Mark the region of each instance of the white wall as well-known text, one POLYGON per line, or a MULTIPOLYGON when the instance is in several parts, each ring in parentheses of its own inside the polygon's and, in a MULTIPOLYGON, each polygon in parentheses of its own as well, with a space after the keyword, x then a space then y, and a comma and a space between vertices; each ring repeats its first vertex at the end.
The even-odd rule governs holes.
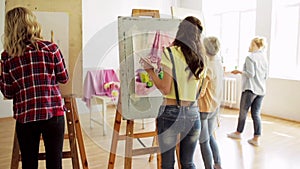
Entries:
POLYGON ((196 10, 201 10, 202 8, 202 1, 204 0, 179 0, 179 7, 191 9, 196 10))
MULTIPOLYGON (((170 17, 171 13, 170 7, 176 5, 176 0, 163 0, 165 1, 157 0, 121 0, 123 1, 116 0, 106 1, 104 6, 102 1, 96 0, 91 0, 87 1, 83 1, 83 59, 83 80, 85 77, 87 69, 88 70, 91 68, 111 68, 118 69, 119 67, 118 29, 117 20, 118 16, 131 16, 132 9, 151 9, 160 10, 160 17, 170 17)), ((82 113, 89 112, 84 103, 79 101, 77 106, 81 108, 82 113)))
POLYGON ((100 0, 91 0, 87 1, 83 1, 83 41, 84 47, 83 52, 84 56, 83 67, 107 67, 118 68, 119 64, 118 51, 118 37, 117 20, 118 16, 131 16, 131 10, 135 8, 142 9, 156 9, 160 11, 161 17, 171 14, 170 7, 174 2, 170 0, 169 1, 153 0, 152 1, 146 0, 125 0, 121 1, 117 0, 106 1, 104 6, 100 0))
MULTIPOLYGON (((87 1, 83 1, 83 43, 85 49, 90 48, 86 53, 91 53, 91 55, 84 56, 84 60, 83 64, 84 68, 101 66, 102 67, 118 67, 118 49, 116 40, 117 36, 117 26, 116 21, 118 16, 130 16, 133 8, 155 9, 159 9, 162 14, 170 15, 170 6, 174 6, 193 9, 202 9, 201 0, 169 0, 165 1, 155 0, 128 0, 118 1, 116 0, 106 1, 104 6, 99 0, 91 0, 87 1), (102 49, 100 54, 97 50, 106 44, 108 44, 102 49), (91 46, 89 42, 94 42, 91 46)), ((264 100, 262 113, 292 120, 300 121, 300 105, 298 100, 300 99, 300 82, 288 80, 269 78, 267 85, 267 94, 264 100)), ((257 0, 258 10, 257 17, 257 24, 256 33, 270 38, 271 10, 271 4, 272 0, 257 0)), ((0 117, 5 117, 12 116, 12 106, 11 101, 3 101, 0 95, 0 102, 1 112, 0 117)), ((0 24, 2 27, 4 20, 4 0, 0 0, 0 24)), ((85 105, 79 101, 80 113, 89 111, 85 107, 85 105)), ((1 26, 0 30, 0 34, 3 34, 3 29, 1 26)), ((0 48, 2 51, 2 45, 1 43, 0 48)))
MULTIPOLYGON (((12 116, 12 101, 10 100, 3 100, 3 96, 1 92, 0 93, 0 118, 3 117, 8 117, 12 116)), ((0 52, 2 52, 3 51, 2 36, 4 32, 4 26, 5 10, 5 0, 0 0, 0 33, 1 37, 0 46, 0 52)))
MULTIPOLYGON (((87 1, 83 1, 83 11, 83 55, 84 55, 83 66, 84 71, 90 68, 101 67, 108 67, 117 69, 119 67, 118 42, 117 16, 131 16, 131 10, 135 8, 142 9, 156 9, 160 11, 161 17, 170 17, 171 13, 170 6, 175 6, 178 0, 151 0, 153 1, 145 0, 121 0, 123 1, 116 0, 106 1, 104 6, 102 1, 96 0, 91 0, 87 1)), ((11 101, 2 100, 2 94, 0 97, 0 102, 1 112, 0 117, 5 117, 12 116, 12 105, 11 101)), ((0 20, 1 26, 5 24, 4 23, 5 0, 0 0, 0 20)), ((80 113, 88 112, 88 110, 83 102, 78 99, 79 114, 80 113)), ((0 33, 3 34, 3 28, 1 27, 0 33)), ((2 43, 0 48, 2 52, 2 43)), ((82 75, 85 76, 85 71, 82 75)), ((70 36, 76 36, 75 34, 70 36)))
POLYGON ((262 113, 269 115, 300 122, 300 101, 299 103, 300 96, 300 81, 287 80, 277 79, 272 79, 272 78, 267 81, 267 94, 264 99, 263 106, 263 111, 262 113))

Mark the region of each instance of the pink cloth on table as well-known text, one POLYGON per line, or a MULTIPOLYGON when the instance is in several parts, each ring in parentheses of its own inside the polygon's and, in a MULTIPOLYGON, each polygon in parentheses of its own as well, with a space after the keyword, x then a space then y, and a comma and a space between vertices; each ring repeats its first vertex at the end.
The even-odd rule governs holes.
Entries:
POLYGON ((119 82, 119 79, 116 73, 113 69, 103 69, 101 70, 92 70, 87 72, 84 83, 84 90, 83 88, 84 95, 82 100, 85 101, 87 106, 90 107, 90 102, 92 95, 96 95, 105 96, 105 95, 111 97, 111 93, 110 92, 105 90, 104 88, 104 84, 110 82, 119 82))

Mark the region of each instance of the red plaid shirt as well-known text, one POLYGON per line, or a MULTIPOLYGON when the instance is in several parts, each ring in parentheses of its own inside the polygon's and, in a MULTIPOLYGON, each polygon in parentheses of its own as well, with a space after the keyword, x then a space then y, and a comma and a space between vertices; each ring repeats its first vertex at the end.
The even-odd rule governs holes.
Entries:
POLYGON ((58 83, 66 83, 68 80, 68 74, 61 51, 56 44, 46 41, 37 42, 39 49, 35 49, 31 44, 27 45, 24 55, 19 57, 11 57, 4 51, 1 55, 1 64, 2 72, 0 78, 0 85, 1 91, 6 98, 13 99, 13 106, 14 118, 21 123, 25 123, 33 121, 46 120, 54 116, 59 116, 64 115, 64 106, 58 83))

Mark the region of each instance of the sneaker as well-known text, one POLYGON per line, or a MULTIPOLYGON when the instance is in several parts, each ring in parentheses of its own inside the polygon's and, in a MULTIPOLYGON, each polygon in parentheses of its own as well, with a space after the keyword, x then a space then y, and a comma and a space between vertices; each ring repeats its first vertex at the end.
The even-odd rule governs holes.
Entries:
POLYGON ((237 139, 241 139, 241 135, 239 134, 237 134, 234 132, 226 135, 230 138, 237 139))
POLYGON ((248 143, 255 146, 259 146, 260 143, 259 142, 252 139, 250 139, 249 138, 248 143))

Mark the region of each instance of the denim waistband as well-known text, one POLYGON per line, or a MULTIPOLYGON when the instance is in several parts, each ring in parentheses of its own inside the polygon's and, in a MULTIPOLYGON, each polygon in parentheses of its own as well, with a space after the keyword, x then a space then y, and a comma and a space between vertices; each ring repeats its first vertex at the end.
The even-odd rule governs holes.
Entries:
POLYGON ((159 109, 158 117, 160 118, 164 118, 172 120, 187 119, 196 120, 200 119, 200 115, 199 111, 198 106, 185 106, 167 105, 161 105, 159 109))

